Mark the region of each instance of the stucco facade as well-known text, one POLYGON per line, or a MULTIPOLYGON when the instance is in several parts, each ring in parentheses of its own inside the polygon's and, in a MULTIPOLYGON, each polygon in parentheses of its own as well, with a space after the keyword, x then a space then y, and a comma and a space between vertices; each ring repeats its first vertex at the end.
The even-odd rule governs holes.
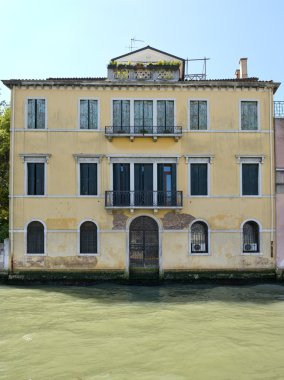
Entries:
MULTIPOLYGON (((3 82, 12 90, 12 101, 10 195, 10 269, 16 272, 34 271, 85 272, 93 273, 118 271, 127 277, 129 273, 130 244, 129 239, 131 222, 140 216, 147 216, 155 220, 158 230, 158 264, 160 276, 166 276, 169 272, 216 271, 252 271, 273 270, 275 266, 275 207, 274 202, 275 188, 273 120, 273 95, 279 84, 260 81, 255 78, 243 78, 220 80, 184 81, 181 69, 179 81, 123 80, 102 78, 76 79, 12 80, 3 82), (106 192, 114 190, 114 164, 123 163, 130 166, 130 190, 135 194, 132 169, 140 163, 152 165, 150 170, 157 171, 157 165, 166 163, 176 168, 176 190, 183 193, 181 205, 175 202, 137 206, 129 204, 107 204, 106 192), (169 100, 174 106, 174 126, 182 126, 182 134, 175 133, 131 135, 106 136, 105 127, 113 125, 113 100, 127 100, 132 114, 133 102, 137 100, 150 100, 154 120, 158 101, 169 100), (81 162, 95 162, 97 170, 97 195, 80 195, 80 166, 81 162), (28 162, 38 162, 44 164, 44 195, 28 195, 28 162), (80 249, 80 226, 86 221, 93 221, 97 229, 97 251, 92 254, 81 254, 80 249), (80 99, 92 99, 96 100, 98 129, 80 129, 80 99), (44 252, 33 254, 27 252, 27 232, 29 224, 38 220, 44 227, 44 252), (191 163, 207 164, 207 195, 192 195, 191 163), (28 99, 43 99, 45 103, 44 128, 39 129, 28 128, 28 99), (258 166, 258 190, 256 195, 243 195, 242 170, 243 163, 258 166), (192 129, 190 123, 191 101, 206 101, 207 121, 205 130, 192 129), (192 224, 201 220, 207 227, 207 252, 192 252, 192 224), (241 102, 252 102, 257 108, 257 130, 243 130, 241 126, 241 102), (255 252, 244 252, 243 227, 247 221, 253 221, 258 226, 259 242, 255 252)), ((143 62, 147 60, 142 48, 138 58, 143 62)), ((153 190, 159 189, 154 175, 153 190)), ((155 59, 159 60, 159 51, 154 50, 155 59)), ((168 62, 174 59, 168 55, 168 62)))

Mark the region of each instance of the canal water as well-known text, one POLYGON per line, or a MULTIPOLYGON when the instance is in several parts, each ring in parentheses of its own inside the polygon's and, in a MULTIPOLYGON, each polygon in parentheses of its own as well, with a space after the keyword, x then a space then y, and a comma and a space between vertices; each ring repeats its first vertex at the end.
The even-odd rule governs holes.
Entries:
POLYGON ((284 286, 268 284, 242 287, 232 286, 180 285, 151 287, 135 286, 101 285, 86 287, 54 287, 46 286, 30 287, 0 286, 0 379, 23 380, 89 380, 93 379, 176 380, 243 380, 284 380, 284 286))

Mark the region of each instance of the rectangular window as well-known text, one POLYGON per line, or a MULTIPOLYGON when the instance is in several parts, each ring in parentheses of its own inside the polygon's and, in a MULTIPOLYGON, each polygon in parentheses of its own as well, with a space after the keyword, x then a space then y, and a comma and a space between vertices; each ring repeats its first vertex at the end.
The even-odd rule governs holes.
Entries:
POLYGON ((27 165, 28 178, 27 181, 27 194, 30 195, 44 195, 45 193, 44 189, 45 187, 45 164, 43 163, 36 163, 29 162, 27 165))
POLYGON ((190 103, 190 129, 193 130, 206 130, 207 128, 207 101, 205 100, 191 100, 190 103))
POLYGON ((81 99, 80 102, 80 129, 98 129, 98 101, 96 100, 89 100, 81 99))
POLYGON ((95 163, 80 163, 80 195, 97 195, 97 164, 95 163))
POLYGON ((160 127, 164 127, 166 130, 166 127, 174 127, 174 101, 170 100, 158 100, 157 103, 157 126, 160 127))
POLYGON ((257 163, 243 163, 242 166, 242 194, 243 196, 247 195, 251 196, 252 195, 259 195, 259 164, 257 163))
POLYGON ((116 132, 120 130, 127 132, 127 129, 130 129, 130 101, 128 100, 114 100, 113 103, 113 122, 114 132, 116 132))
POLYGON ((27 128, 30 129, 45 129, 46 111, 46 103, 45 99, 28 99, 27 108, 27 128))
POLYGON ((258 130, 258 102, 256 101, 241 101, 241 130, 258 130))
POLYGON ((208 164, 206 163, 191 163, 190 166, 190 183, 191 195, 196 196, 207 196, 208 194, 208 164))
POLYGON ((135 100, 134 103, 134 126, 139 129, 138 130, 137 132, 145 133, 146 132, 150 133, 152 131, 153 123, 153 101, 145 100, 135 100))

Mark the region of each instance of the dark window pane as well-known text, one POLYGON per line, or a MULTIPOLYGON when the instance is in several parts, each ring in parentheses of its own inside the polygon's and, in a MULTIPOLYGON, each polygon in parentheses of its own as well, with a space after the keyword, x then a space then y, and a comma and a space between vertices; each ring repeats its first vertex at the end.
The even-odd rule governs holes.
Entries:
POLYGON ((191 176, 190 180, 191 184, 191 195, 208 195, 207 171, 208 170, 207 166, 209 166, 205 163, 195 163, 197 164, 192 163, 190 168, 191 172, 191 176))
POLYGON ((80 166, 80 195, 97 195, 97 164, 95 163, 81 163, 80 166))
POLYGON ((80 253, 83 254, 92 254, 97 253, 97 226, 92 222, 85 222, 81 225, 80 230, 80 253))
POLYGON ((45 184, 44 174, 45 164, 43 163, 27 163, 28 175, 28 181, 27 179, 28 185, 28 195, 44 195, 44 182, 45 184))
POLYGON ((44 254, 44 229, 43 225, 39 222, 32 222, 28 225, 27 232, 27 253, 32 254, 44 254))
POLYGON ((259 164, 242 164, 242 195, 259 195, 259 188, 258 190, 259 184, 259 164))

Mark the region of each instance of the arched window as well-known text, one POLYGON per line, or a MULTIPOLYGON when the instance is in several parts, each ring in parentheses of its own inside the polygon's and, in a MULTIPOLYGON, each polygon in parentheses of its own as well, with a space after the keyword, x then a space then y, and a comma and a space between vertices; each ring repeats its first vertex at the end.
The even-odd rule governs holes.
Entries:
POLYGON ((249 221, 244 224, 243 229, 243 253, 259 252, 259 227, 257 223, 253 221, 249 221))
POLYGON ((208 253, 208 228, 205 222, 198 221, 194 223, 193 223, 191 227, 191 253, 208 253))
POLYGON ((82 223, 80 227, 80 254, 96 254, 97 252, 97 228, 96 224, 90 221, 85 221, 87 222, 82 223))
POLYGON ((44 244, 44 227, 42 223, 37 221, 30 222, 27 228, 27 253, 30 254, 43 254, 45 253, 44 244))

